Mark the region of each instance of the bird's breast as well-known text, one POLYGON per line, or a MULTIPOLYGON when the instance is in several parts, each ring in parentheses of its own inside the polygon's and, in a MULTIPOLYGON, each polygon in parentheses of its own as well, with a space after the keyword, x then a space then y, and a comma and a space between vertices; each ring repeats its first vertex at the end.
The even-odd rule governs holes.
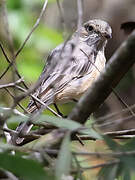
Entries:
POLYGON ((79 99, 87 90, 99 76, 103 69, 104 69, 106 60, 104 55, 105 54, 99 51, 99 54, 98 52, 97 57, 95 63, 92 68, 92 70, 89 74, 85 74, 84 76, 80 78, 76 78, 69 83, 63 90, 56 95, 55 100, 56 102, 65 103, 72 100, 73 99, 79 99))

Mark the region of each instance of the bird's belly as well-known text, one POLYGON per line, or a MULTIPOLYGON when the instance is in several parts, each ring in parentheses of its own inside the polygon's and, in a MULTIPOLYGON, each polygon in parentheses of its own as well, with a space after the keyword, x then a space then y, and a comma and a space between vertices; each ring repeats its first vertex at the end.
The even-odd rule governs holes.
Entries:
POLYGON ((104 68, 105 66, 105 60, 106 62, 104 55, 101 54, 103 53, 98 53, 98 55, 96 59, 95 65, 90 73, 85 75, 82 77, 78 79, 77 78, 71 81, 62 91, 57 94, 55 98, 55 102, 64 103, 71 101, 74 99, 77 100, 86 92, 89 87, 91 87, 92 83, 97 79, 104 68))
POLYGON ((64 103, 74 100, 72 99, 78 100, 87 90, 92 84, 99 75, 100 73, 96 70, 91 73, 86 75, 85 76, 78 79, 75 79, 68 84, 68 86, 67 86, 60 92, 56 95, 55 101, 60 103, 64 103))

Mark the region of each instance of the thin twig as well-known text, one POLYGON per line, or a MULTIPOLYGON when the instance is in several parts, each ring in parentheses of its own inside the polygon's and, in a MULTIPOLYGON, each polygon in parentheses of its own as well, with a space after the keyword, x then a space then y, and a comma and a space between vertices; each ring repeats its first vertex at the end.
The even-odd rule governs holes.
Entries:
MULTIPOLYGON (((111 136, 111 135, 109 136, 113 139, 131 139, 135 137, 135 135, 127 135, 115 136, 111 136)), ((81 140, 84 141, 93 141, 97 140, 97 139, 90 136, 80 136, 81 140)), ((74 139, 72 140, 76 140, 78 139, 74 139)))
POLYGON ((127 151, 121 152, 123 151, 119 152, 105 152, 107 153, 103 152, 72 152, 73 154, 81 156, 96 156, 101 158, 104 157, 113 157, 117 158, 121 156, 130 156, 128 155, 132 156, 130 155, 135 155, 135 151, 127 151))
POLYGON ((23 78, 20 79, 12 83, 4 84, 5 85, 0 85, 0 89, 12 87, 14 87, 24 81, 23 78))
MULTIPOLYGON (((1 43, 0 42, 0 47, 4 56, 8 63, 10 63, 6 69, 2 74, 0 77, 0 79, 6 74, 10 67, 14 66, 14 68, 15 72, 20 79, 22 78, 17 69, 15 64, 13 63, 12 62, 8 57, 1 43)), ((26 89, 28 89, 27 85, 24 83, 26 82, 22 82, 22 83, 26 89)))
POLYGON ((16 109, 13 109, 4 107, 0 107, 0 109, 2 109, 4 111, 12 111, 13 113, 13 114, 25 117, 27 116, 25 115, 16 109))
POLYGON ((9 69, 12 65, 12 63, 10 63, 4 72, 0 75, 0 79, 2 79, 8 71, 9 69))
POLYGON ((107 166, 119 164, 120 162, 120 160, 114 160, 112 161, 100 164, 94 166, 86 167, 82 167, 81 170, 82 172, 87 170, 99 168, 107 166))
POLYGON ((63 33, 64 36, 65 34, 66 27, 65 24, 64 15, 62 7, 59 1, 60 0, 55 1, 57 2, 58 10, 59 8, 60 17, 63 28, 64 35, 63 33))
POLYGON ((127 130, 116 131, 108 132, 104 133, 104 135, 116 136, 129 135, 135 135, 135 129, 129 129, 127 130))
POLYGON ((110 121, 100 124, 96 124, 94 123, 96 127, 103 127, 113 125, 114 126, 118 126, 118 124, 120 124, 128 120, 128 121, 131 120, 133 120, 131 119, 135 116, 134 115, 130 115, 128 116, 127 116, 124 118, 117 119, 110 122, 110 121))
MULTIPOLYGON (((38 98, 35 96, 31 94, 29 94, 33 99, 45 107, 45 108, 49 110, 55 115, 59 117, 61 117, 61 116, 48 106, 38 98)), ((19 86, 16 86, 16 88, 26 93, 28 91, 23 88, 19 86)))
MULTIPOLYGON (((29 113, 20 103, 19 103, 16 104, 24 111, 24 113, 30 114, 29 113)), ((14 100, 15 100, 15 96, 12 94, 8 88, 5 88, 5 89, 8 93, 13 99, 14 100)))
POLYGON ((116 91, 116 90, 112 88, 113 92, 118 99, 125 107, 126 108, 130 111, 128 112, 132 112, 131 113, 135 118, 135 114, 128 104, 122 99, 116 91))
POLYGON ((37 20, 32 29, 28 35, 23 43, 16 53, 15 56, 16 59, 17 57, 24 47, 27 42, 31 36, 32 34, 38 26, 41 20, 41 19, 43 16, 46 9, 47 3, 48 5, 48 0, 45 0, 43 7, 37 20))
MULTIPOLYGON (((78 23, 77 27, 78 31, 80 32, 80 29, 82 25, 83 19, 83 11, 82 4, 82 0, 77 0, 77 5, 78 9, 77 7, 78 11, 78 23)), ((79 32, 79 35, 81 34, 79 32)))
MULTIPOLYGON (((107 119, 113 118, 113 116, 116 116, 121 114, 122 112, 123 114, 129 112, 129 108, 125 108, 120 111, 116 112, 114 112, 112 113, 101 117, 95 120, 98 122, 101 122, 106 120, 107 119)), ((130 109, 134 109, 135 108, 135 104, 134 104, 130 106, 129 105, 130 109)))
POLYGON ((9 64, 10 63, 11 63, 6 53, 5 52, 3 47, 1 43, 0 42, 0 47, 4 56, 9 64))

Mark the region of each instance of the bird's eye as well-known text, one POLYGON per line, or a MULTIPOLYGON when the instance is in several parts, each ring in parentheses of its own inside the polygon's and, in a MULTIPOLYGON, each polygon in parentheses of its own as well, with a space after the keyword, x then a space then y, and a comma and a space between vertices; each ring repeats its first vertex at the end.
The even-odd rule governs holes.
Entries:
POLYGON ((94 29, 93 26, 89 25, 88 25, 85 27, 88 32, 90 32, 94 29))

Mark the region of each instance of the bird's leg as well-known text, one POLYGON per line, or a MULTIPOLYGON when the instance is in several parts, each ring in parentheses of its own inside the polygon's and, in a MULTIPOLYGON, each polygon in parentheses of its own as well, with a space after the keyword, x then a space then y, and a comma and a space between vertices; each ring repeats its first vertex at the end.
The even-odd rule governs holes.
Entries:
POLYGON ((57 105, 56 104, 55 102, 54 105, 54 106, 58 114, 64 118, 65 118, 67 117, 63 115, 60 111, 57 105))
MULTIPOLYGON (((56 110, 58 114, 64 118, 67 118, 67 116, 64 116, 60 111, 57 105, 55 104, 57 103, 53 103, 56 110)), ((78 100, 74 99, 71 100, 76 103, 78 102, 78 100)))

